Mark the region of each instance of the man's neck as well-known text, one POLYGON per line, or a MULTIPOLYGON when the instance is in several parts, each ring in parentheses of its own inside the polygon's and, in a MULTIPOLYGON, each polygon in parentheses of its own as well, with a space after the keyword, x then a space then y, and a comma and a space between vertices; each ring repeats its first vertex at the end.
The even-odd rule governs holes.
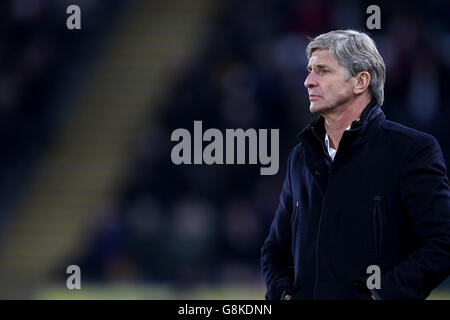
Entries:
POLYGON ((359 99, 354 100, 349 104, 340 106, 336 108, 331 111, 322 114, 325 120, 325 129, 329 137, 330 145, 333 149, 337 150, 344 131, 351 125, 353 121, 357 120, 360 116, 365 107, 369 104, 370 100, 368 97, 362 97, 359 99))

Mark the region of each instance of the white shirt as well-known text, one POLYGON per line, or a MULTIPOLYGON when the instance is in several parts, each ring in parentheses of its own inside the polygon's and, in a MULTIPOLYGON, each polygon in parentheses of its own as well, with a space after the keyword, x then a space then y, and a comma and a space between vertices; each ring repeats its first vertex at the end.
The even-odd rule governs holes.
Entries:
MULTIPOLYGON (((325 144, 328 152, 333 162, 337 151, 330 146, 329 139, 327 132, 326 131, 325 138, 325 144)), ((345 130, 345 131, 349 130, 351 127, 351 125, 345 130)), ((359 120, 358 118, 357 120, 359 120)))

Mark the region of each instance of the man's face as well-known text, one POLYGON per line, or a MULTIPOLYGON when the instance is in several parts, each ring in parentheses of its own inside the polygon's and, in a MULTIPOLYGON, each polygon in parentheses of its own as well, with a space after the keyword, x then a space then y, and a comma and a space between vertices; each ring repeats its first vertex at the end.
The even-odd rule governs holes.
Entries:
POLYGON ((310 112, 315 113, 322 114, 344 104, 353 98, 353 85, 348 76, 347 70, 334 59, 327 49, 317 49, 312 54, 308 64, 308 69, 309 73, 304 83, 308 91, 310 102, 310 112))

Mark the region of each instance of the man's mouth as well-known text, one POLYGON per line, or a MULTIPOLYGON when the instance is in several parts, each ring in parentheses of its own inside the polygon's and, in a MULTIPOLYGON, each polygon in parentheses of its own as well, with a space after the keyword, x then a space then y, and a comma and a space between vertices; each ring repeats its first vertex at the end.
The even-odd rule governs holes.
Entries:
POLYGON ((312 101, 318 100, 320 97, 319 95, 309 95, 309 99, 312 101))

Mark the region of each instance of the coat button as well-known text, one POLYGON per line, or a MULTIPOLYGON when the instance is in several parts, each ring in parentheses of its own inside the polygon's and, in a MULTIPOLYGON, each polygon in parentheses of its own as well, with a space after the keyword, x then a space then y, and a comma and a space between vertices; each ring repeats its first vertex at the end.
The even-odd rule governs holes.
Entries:
POLYGON ((316 170, 314 174, 317 176, 320 176, 320 171, 318 170, 316 170))

